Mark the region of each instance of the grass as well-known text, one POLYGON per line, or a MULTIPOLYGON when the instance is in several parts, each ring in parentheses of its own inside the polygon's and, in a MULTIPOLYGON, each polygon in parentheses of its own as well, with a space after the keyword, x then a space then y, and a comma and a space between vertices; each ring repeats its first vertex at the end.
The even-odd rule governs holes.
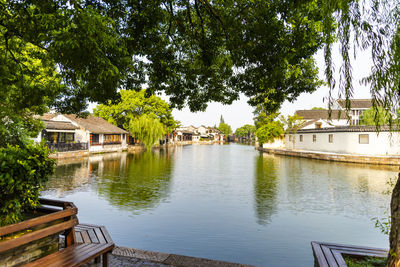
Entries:
POLYGON ((343 255, 343 257, 348 267, 385 267, 386 265, 386 258, 372 257, 364 257, 360 258, 346 255, 343 255))

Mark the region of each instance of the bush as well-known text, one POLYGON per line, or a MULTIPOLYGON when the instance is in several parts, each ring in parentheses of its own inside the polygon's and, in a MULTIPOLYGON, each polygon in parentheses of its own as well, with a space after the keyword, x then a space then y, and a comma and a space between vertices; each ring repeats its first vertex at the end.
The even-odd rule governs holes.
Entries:
POLYGON ((37 206, 41 188, 48 179, 49 176, 54 172, 55 160, 48 158, 49 150, 43 145, 29 144, 23 147, 16 145, 8 145, 4 147, 0 147, 0 226, 15 223, 22 219, 22 213, 35 208, 37 206))

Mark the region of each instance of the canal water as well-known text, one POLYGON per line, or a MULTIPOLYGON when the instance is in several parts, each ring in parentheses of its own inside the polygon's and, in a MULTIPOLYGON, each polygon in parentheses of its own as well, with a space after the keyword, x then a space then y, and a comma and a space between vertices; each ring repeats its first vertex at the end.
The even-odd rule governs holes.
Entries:
POLYGON ((230 144, 226 145, 194 145, 164 150, 157 150, 151 153, 119 153, 96 155, 78 160, 60 161, 55 174, 48 182, 41 196, 74 202, 79 207, 79 222, 105 225, 117 245, 149 250, 265 266, 313 266, 314 262, 310 241, 321 241, 388 248, 388 237, 375 227, 374 217, 386 217, 391 196, 386 192, 390 187, 390 180, 396 177, 396 168, 331 162, 263 154, 246 145, 230 144))

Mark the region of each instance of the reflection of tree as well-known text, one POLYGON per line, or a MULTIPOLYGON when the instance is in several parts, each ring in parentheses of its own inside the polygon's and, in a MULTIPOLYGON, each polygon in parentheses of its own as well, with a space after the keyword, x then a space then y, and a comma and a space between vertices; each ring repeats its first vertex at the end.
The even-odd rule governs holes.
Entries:
POLYGON ((256 176, 254 186, 255 208, 257 215, 258 223, 264 225, 270 222, 272 216, 277 210, 277 172, 275 164, 275 159, 265 154, 261 154, 256 161, 256 176))
POLYGON ((169 194, 171 178, 172 164, 171 155, 166 151, 161 151, 156 154, 150 152, 142 153, 128 154, 126 158, 126 164, 122 164, 113 160, 104 162, 103 173, 98 182, 98 194, 108 200, 112 205, 117 206, 123 209, 134 210, 140 210, 152 208, 169 194))
POLYGON ((44 190, 56 190, 61 194, 65 193, 81 186, 88 183, 90 179, 89 165, 87 160, 66 164, 59 165, 56 167, 54 175, 52 176, 46 184, 44 190))

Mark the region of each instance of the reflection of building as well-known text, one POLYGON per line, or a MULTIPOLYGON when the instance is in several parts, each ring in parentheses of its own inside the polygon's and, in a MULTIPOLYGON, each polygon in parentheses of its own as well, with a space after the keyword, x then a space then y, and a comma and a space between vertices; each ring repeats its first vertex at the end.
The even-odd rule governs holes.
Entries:
POLYGON ((59 114, 45 114, 42 118, 46 125, 45 129, 38 139, 46 139, 50 147, 59 151, 78 150, 73 148, 87 149, 91 152, 98 152, 117 151, 127 148, 127 137, 128 132, 120 128, 109 123, 102 118, 90 115, 85 118, 80 118, 75 115, 59 114))

